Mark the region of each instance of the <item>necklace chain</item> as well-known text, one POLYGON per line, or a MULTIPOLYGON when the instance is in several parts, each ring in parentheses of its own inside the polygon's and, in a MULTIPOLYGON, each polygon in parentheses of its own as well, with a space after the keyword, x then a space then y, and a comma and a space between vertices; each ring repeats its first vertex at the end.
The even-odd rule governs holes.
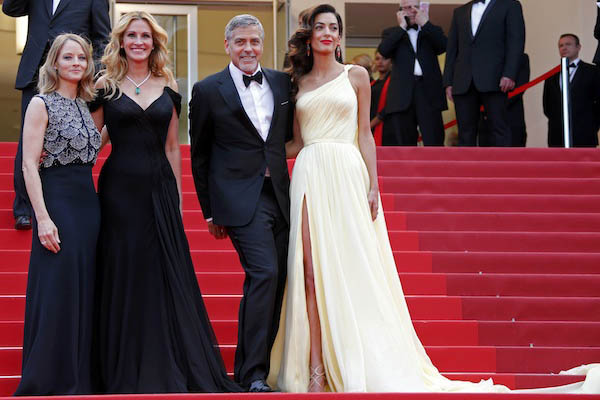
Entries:
POLYGON ((136 95, 139 95, 141 91, 141 87, 151 76, 151 70, 146 77, 138 84, 130 77, 128 75, 124 76, 136 87, 135 92, 136 95))

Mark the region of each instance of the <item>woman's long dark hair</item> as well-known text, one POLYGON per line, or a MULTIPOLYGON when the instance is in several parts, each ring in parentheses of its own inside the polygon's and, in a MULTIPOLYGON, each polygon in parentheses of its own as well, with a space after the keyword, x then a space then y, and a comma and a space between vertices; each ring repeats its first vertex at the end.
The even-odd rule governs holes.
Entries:
MULTIPOLYGON (((308 52, 308 42, 312 37, 312 32, 315 20, 318 15, 326 13, 331 13, 335 15, 338 23, 340 38, 343 32, 343 26, 341 17, 337 12, 334 7, 328 4, 321 4, 312 9, 305 25, 300 26, 288 41, 289 51, 289 59, 290 65, 285 71, 291 75, 292 83, 292 93, 294 97, 298 91, 298 82, 301 77, 309 73, 312 69, 314 60, 312 51, 308 52)), ((341 63, 344 63, 340 52, 340 56, 336 55, 336 60, 341 63)))

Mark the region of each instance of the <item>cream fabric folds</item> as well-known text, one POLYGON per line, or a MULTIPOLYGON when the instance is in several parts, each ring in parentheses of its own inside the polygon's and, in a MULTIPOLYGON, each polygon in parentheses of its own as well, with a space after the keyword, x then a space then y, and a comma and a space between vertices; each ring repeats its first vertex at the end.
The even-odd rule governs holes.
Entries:
POLYGON ((291 225, 288 264, 288 278, 279 331, 272 352, 269 384, 287 392, 306 392, 309 384, 309 356, 310 346, 305 294, 301 226, 302 201, 306 201, 309 220, 316 291, 322 331, 323 356, 329 390, 339 392, 427 392, 432 391, 501 392, 509 390, 488 380, 477 384, 445 379, 432 364, 414 330, 395 265, 383 213, 373 223, 367 200, 369 185, 368 173, 357 144, 357 97, 347 75, 351 66, 346 66, 342 74, 315 90, 304 94, 297 100, 296 111, 305 146, 296 159, 291 182, 291 225))

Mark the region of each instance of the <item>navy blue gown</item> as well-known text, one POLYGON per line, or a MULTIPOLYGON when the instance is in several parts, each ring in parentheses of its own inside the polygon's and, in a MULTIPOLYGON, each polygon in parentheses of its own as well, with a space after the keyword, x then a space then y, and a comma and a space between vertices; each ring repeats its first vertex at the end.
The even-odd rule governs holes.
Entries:
POLYGON ((100 208, 92 176, 92 168, 95 162, 101 142, 100 134, 95 127, 86 104, 81 99, 71 100, 53 92, 46 95, 38 95, 45 103, 48 114, 48 126, 45 133, 43 147, 45 155, 40 166, 40 174, 45 204, 50 217, 58 229, 61 249, 56 255, 43 247, 38 237, 37 223, 34 219, 32 245, 28 277, 23 348, 22 378, 14 395, 65 395, 88 394, 93 392, 91 355, 92 343, 96 254, 96 247, 100 224, 100 208))

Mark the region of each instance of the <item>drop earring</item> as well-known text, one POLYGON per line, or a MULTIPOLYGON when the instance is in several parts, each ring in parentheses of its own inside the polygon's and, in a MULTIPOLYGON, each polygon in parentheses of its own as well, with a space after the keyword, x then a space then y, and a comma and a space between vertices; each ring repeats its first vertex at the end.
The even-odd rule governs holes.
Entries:
POLYGON ((335 54, 337 59, 340 60, 341 60, 341 49, 339 45, 336 47, 335 54))
POLYGON ((307 49, 306 53, 307 57, 310 57, 311 52, 311 48, 310 43, 307 43, 307 49))

